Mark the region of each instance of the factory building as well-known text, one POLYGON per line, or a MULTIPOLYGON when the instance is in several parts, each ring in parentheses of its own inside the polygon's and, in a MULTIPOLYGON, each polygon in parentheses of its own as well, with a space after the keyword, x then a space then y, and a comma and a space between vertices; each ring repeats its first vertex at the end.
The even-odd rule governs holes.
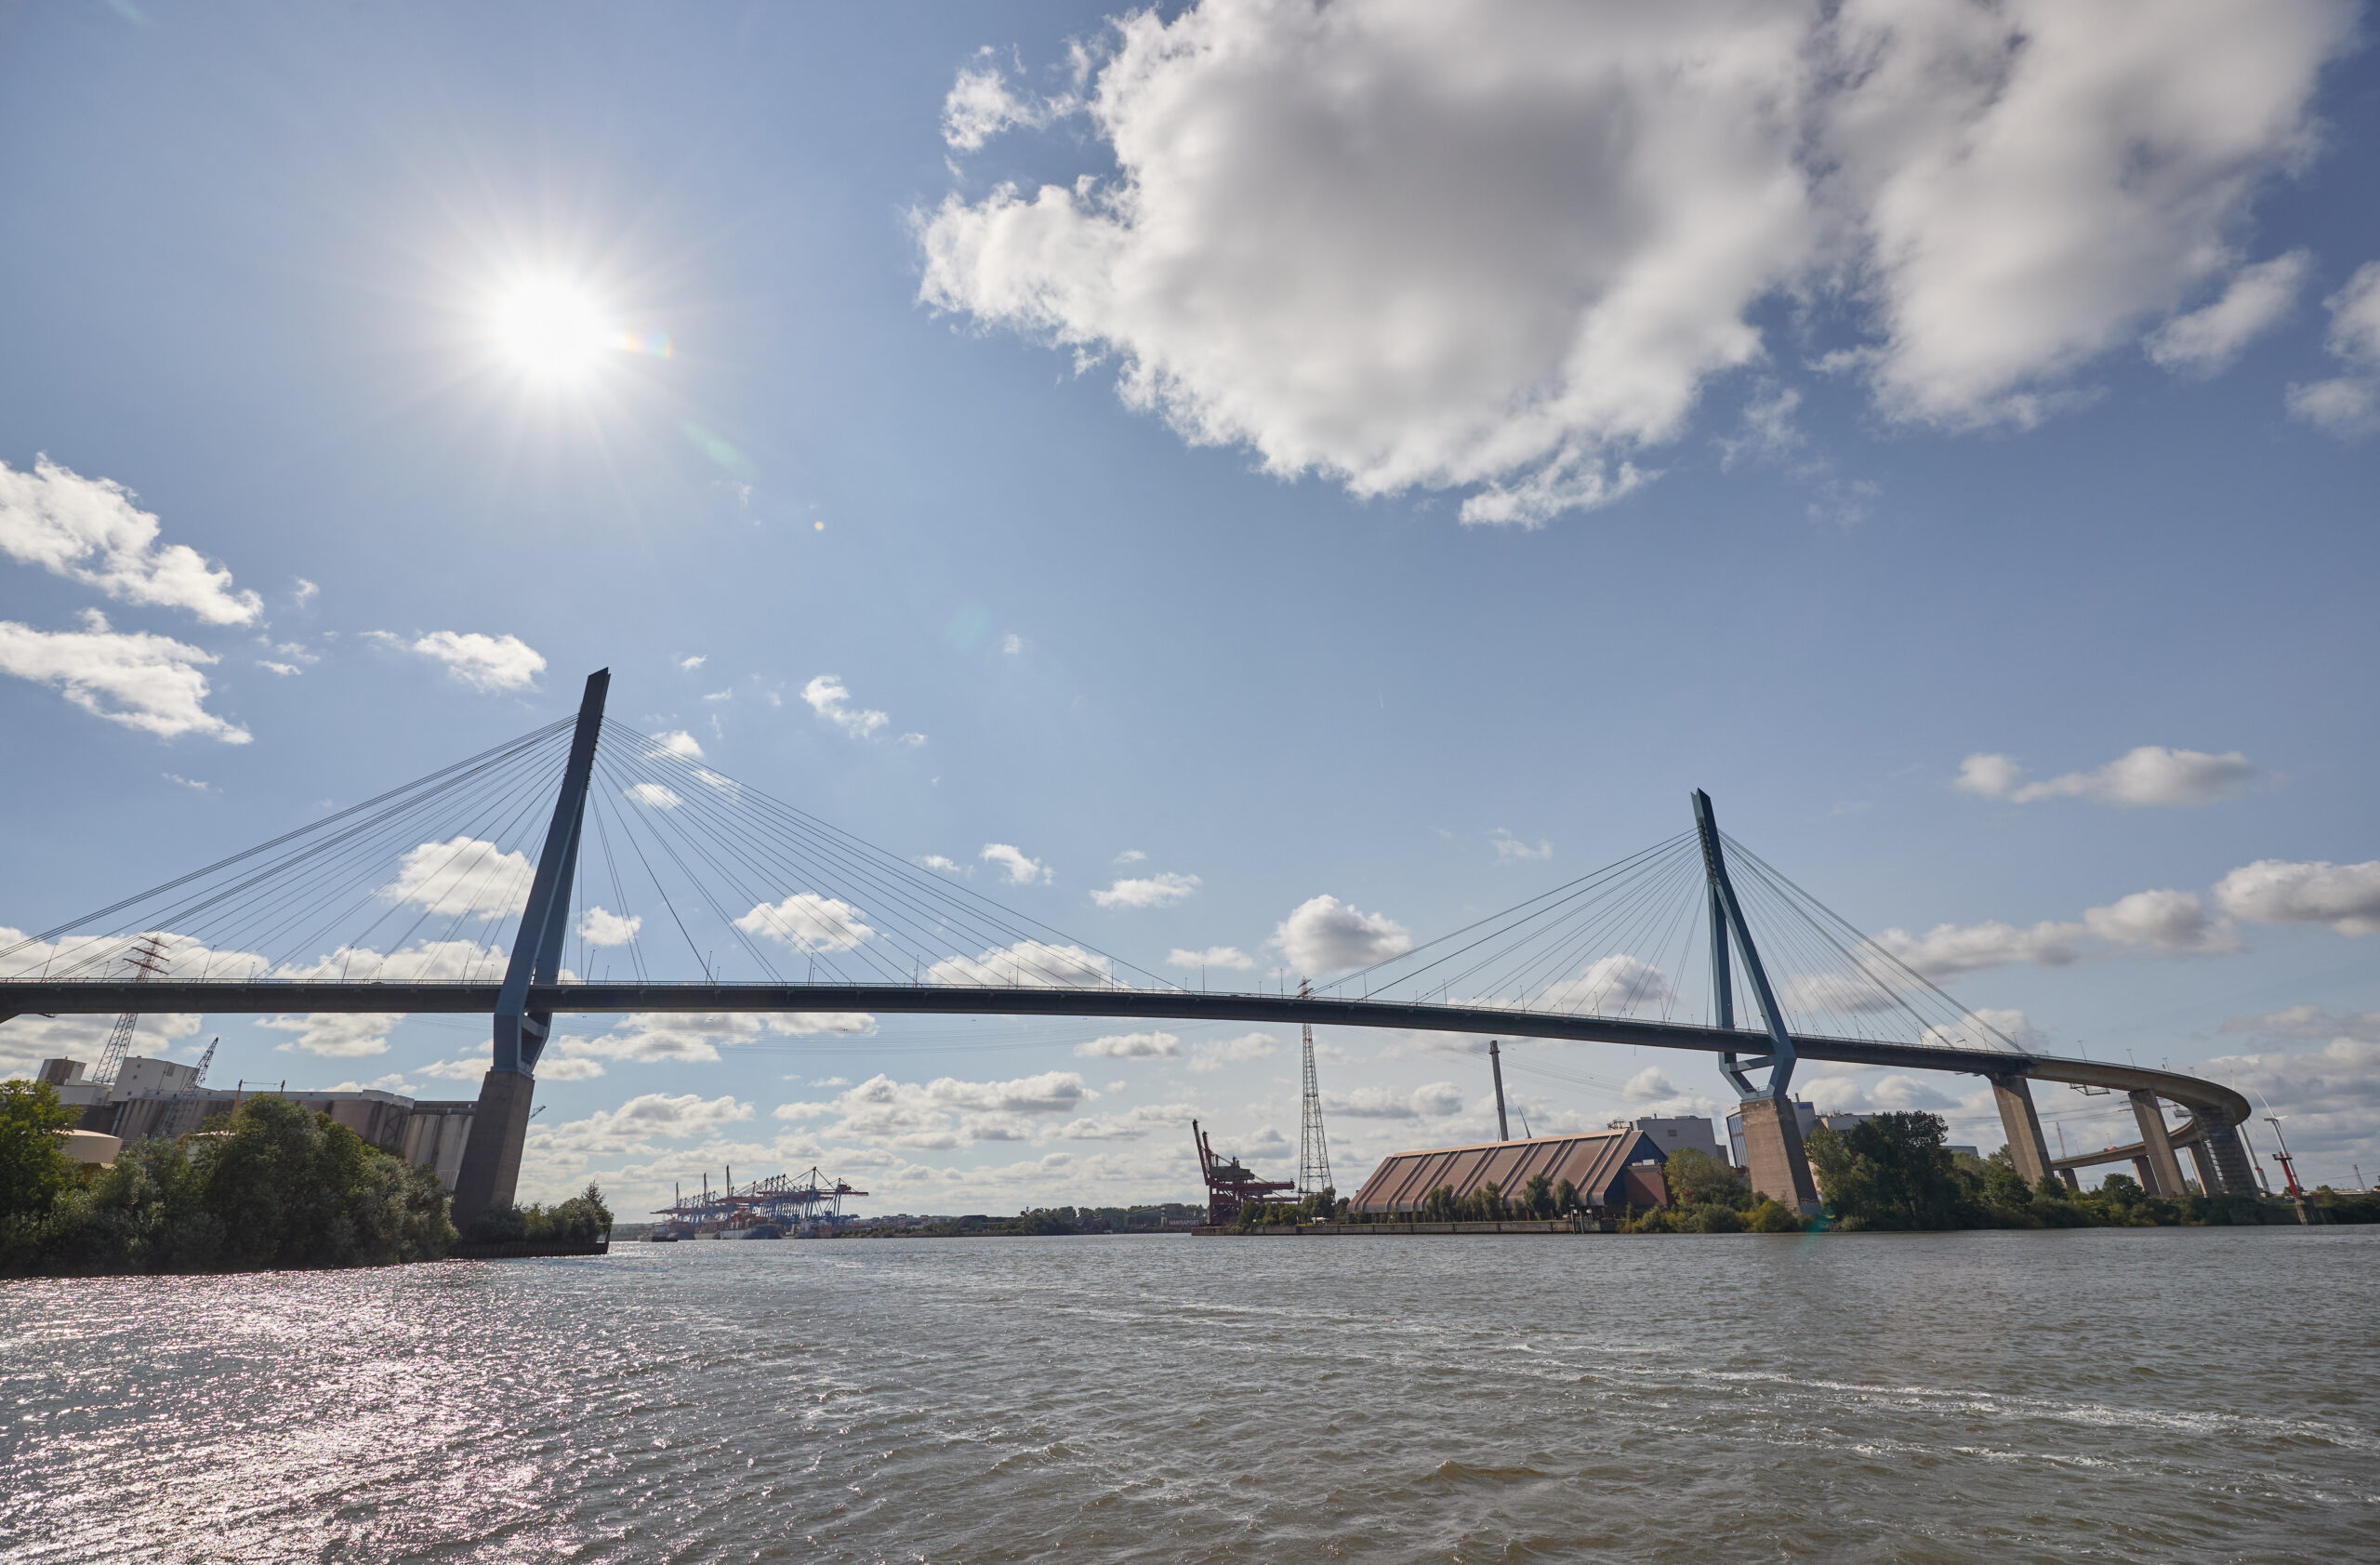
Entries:
POLYGON ((1615 1130, 1637 1130, 1651 1138, 1666 1155, 1683 1149, 1696 1150, 1721 1160, 1731 1160, 1722 1152, 1711 1120, 1700 1116, 1646 1117, 1608 1121, 1608 1128, 1615 1130))
POLYGON ((1577 1188, 1581 1203, 1593 1209, 1644 1208, 1667 1204, 1667 1191, 1660 1167, 1667 1156, 1654 1137, 1640 1129, 1625 1127, 1594 1134, 1540 1137, 1392 1154, 1379 1164, 1352 1200, 1352 1211, 1373 1215, 1407 1214, 1419 1210, 1434 1190, 1445 1186, 1460 1200, 1494 1184, 1506 1200, 1523 1195, 1531 1178, 1543 1173, 1556 1187, 1566 1179, 1577 1188))
MULTIPOLYGON (((83 1062, 60 1058, 42 1062, 36 1079, 56 1085, 62 1102, 84 1110, 80 1129, 125 1144, 151 1138, 176 1139, 195 1130, 210 1115, 229 1113, 240 1099, 257 1095, 257 1089, 201 1088, 199 1067, 139 1056, 125 1059, 113 1084, 89 1081, 83 1062)), ((325 1113, 368 1143, 435 1170, 449 1193, 454 1187, 477 1101, 419 1101, 382 1090, 298 1091, 270 1089, 307 1111, 325 1113)))

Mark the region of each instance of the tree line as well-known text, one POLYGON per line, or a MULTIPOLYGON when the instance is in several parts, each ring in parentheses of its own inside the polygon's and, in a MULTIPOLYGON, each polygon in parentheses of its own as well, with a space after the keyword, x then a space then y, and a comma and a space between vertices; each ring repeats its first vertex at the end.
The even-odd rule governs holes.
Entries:
MULTIPOLYGON (((383 1265, 443 1258, 459 1240, 437 1174, 371 1144, 331 1118, 269 1093, 249 1097, 178 1139, 153 1138, 125 1145, 111 1167, 80 1163, 65 1155, 62 1134, 80 1119, 47 1082, 0 1081, 0 1275, 192 1273, 383 1265)), ((611 1220, 594 1186, 552 1208, 498 1209, 474 1225, 472 1240, 599 1238, 611 1220)))
MULTIPOLYGON (((1808 1138, 1807 1154, 1823 1200, 1824 1215, 1812 1224, 1751 1190, 1742 1172, 1710 1155, 1688 1149, 1671 1154, 1665 1172, 1673 1205, 1637 1215, 1625 1227, 1632 1232, 1791 1232, 1813 1226, 1842 1231, 1934 1231, 1973 1228, 2020 1228, 2296 1223, 2292 1205, 2262 1197, 2210 1195, 2152 1196, 2131 1174, 2110 1174, 2094 1191, 2072 1190, 2054 1175, 2029 1186, 2004 1149, 1987 1160, 1951 1153, 1946 1145, 1947 1123, 1940 1116, 1924 1112, 1881 1113, 1844 1130, 1818 1127, 1808 1138)), ((2380 1222, 2380 1198, 2344 1195, 2323 1188, 2312 1198, 2318 1213, 2338 1222, 2380 1222)))

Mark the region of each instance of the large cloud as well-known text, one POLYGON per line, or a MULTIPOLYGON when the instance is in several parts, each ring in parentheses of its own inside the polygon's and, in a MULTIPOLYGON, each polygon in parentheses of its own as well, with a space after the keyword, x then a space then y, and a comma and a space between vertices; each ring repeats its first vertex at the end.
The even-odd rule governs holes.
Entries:
POLYGON ((2353 32, 2345 0, 2167 5, 2156 16, 2039 0, 1984 3, 1488 7, 1435 0, 1324 6, 1310 0, 1208 0, 1171 18, 1146 9, 1119 21, 1083 95, 1023 98, 979 59, 953 88, 945 132, 955 150, 1079 112, 1114 155, 1114 176, 948 199, 919 219, 924 301, 1120 365, 1120 391, 1196 443, 1246 444, 1273 473, 1324 472, 1360 495, 1463 486, 1465 521, 1529 524, 1624 493, 1643 477, 1631 458, 1679 436, 1710 381, 1766 356, 1758 307, 1780 296, 1841 304, 1871 344, 1848 354, 1890 416, 1953 426, 2032 418, 2088 362, 2190 307, 2203 324, 2160 340, 2202 363, 2250 329, 2254 298, 2202 317, 2242 269, 2237 233, 2260 179, 2305 151, 2315 74, 2353 32))
POLYGON ((167 739, 191 733, 231 744, 246 744, 252 736, 245 728, 205 710, 210 683, 201 668, 219 660, 204 650, 161 635, 114 631, 97 610, 86 610, 81 631, 43 631, 18 622, 0 620, 0 673, 57 687, 70 702, 93 715, 167 739))
POLYGON ((789 1103, 774 1111, 779 1119, 797 1121, 833 1119, 825 1134, 871 1145, 921 1150, 952 1149, 978 1142, 1029 1140, 1036 1118, 1074 1113, 1098 1096, 1076 1072, 1051 1072, 1009 1081, 972 1081, 945 1077, 922 1084, 899 1082, 880 1074, 824 1103, 789 1103))
POLYGON ((959 955, 936 962, 926 970, 925 978, 929 983, 992 987, 1034 986, 1085 988, 1116 987, 1112 959, 1072 946, 1024 939, 1006 948, 988 948, 973 959, 959 955))
POLYGON ((2094 770, 2026 782, 2024 768, 2007 755, 1982 751, 1965 756, 1954 786, 1964 792, 2022 803, 2066 796, 2126 806, 2198 806, 2235 798, 2262 775, 2259 768, 2241 752, 2211 753, 2143 745, 2094 770))
POLYGON ((421 635, 410 641, 385 630, 365 632, 366 638, 390 647, 409 652, 443 665, 457 682, 483 694, 531 690, 547 666, 547 658, 515 636, 442 630, 421 635))
POLYGON ((2214 890, 2218 906, 2234 917, 2268 923, 2320 922, 2346 935, 2380 934, 2380 860, 2341 866, 2325 861, 2297 862, 2267 859, 2229 871, 2214 890))
POLYGON ((1874 942, 1896 959, 1929 977, 1937 979, 2009 964, 2068 965, 2084 958, 2123 949, 2170 955, 2225 954, 2240 950, 2241 942, 2228 921, 2209 913, 2202 898, 2193 893, 2166 889, 2132 894, 2108 905, 2086 909, 2080 922, 2044 921, 2024 928, 1995 921, 1966 926, 1940 924, 1919 935, 1896 927, 1879 932, 1874 942))
POLYGON ((791 894, 775 905, 760 903, 734 922, 735 928, 779 941, 796 951, 813 953, 852 950, 876 934, 863 920, 858 909, 840 900, 807 892, 791 894))
POLYGON ((1276 928, 1271 941, 1296 971, 1315 977, 1329 976, 1360 968, 1410 951, 1413 943, 1407 928, 1382 913, 1365 913, 1326 893, 1299 905, 1276 928))
POLYGON ((178 608, 211 625, 248 625, 259 618, 262 602, 255 591, 233 590, 231 571, 209 562, 186 545, 158 547, 159 518, 136 507, 132 492, 111 480, 85 478, 41 455, 30 473, 14 471, 0 461, 0 553, 99 589, 109 597, 130 603, 178 608))
POLYGON ((875 1017, 864 1013, 633 1013, 597 1037, 570 1036, 558 1039, 554 1052, 573 1058, 604 1058, 643 1062, 708 1062, 720 1059, 719 1047, 755 1044, 773 1037, 865 1036, 875 1032, 875 1017))
POLYGON ((522 851, 507 851, 484 840, 459 835, 443 842, 422 843, 405 852, 396 879, 380 889, 379 895, 398 903, 418 907, 432 915, 488 919, 517 913, 525 903, 536 870, 522 851))
POLYGON ((1673 987, 1662 971, 1633 955, 1619 952, 1597 959, 1577 975, 1550 985, 1537 1002, 1545 1010, 1625 1016, 1665 1007, 1675 998, 1673 987))

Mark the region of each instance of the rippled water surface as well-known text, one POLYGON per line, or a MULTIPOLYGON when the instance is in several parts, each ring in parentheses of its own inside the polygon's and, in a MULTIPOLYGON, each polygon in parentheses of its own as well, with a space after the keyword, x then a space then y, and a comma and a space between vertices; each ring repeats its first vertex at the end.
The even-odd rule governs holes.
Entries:
POLYGON ((16 1561, 260 1559, 1383 1560, 1823 1558, 1832 1560, 2380 1560, 2379 1231, 2212 1229, 1767 1239, 1752 1236, 1219 1240, 1181 1238, 622 1244, 612 1257, 233 1278, 0 1283, 0 1555, 16 1561))

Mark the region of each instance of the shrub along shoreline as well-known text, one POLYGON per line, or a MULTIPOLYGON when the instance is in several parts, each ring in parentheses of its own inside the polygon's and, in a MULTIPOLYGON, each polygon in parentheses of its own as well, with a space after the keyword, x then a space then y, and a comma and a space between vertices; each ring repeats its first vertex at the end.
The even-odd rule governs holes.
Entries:
MULTIPOLYGON (((459 1240, 436 1174, 373 1146, 326 1114, 311 1113, 275 1094, 258 1094, 178 1140, 152 1139, 125 1146, 111 1167, 80 1164, 66 1157, 60 1134, 79 1118, 48 1083, 0 1081, 0 1276, 206 1273, 389 1265, 445 1258, 459 1240)), ((571 1240, 607 1231, 612 1217, 593 1186, 557 1207, 493 1212, 475 1224, 472 1238, 571 1240)))
MULTIPOLYGON (((2130 1174, 2110 1174, 2096 1190, 2075 1192, 2053 1176, 2029 1187, 2003 1150, 1986 1160, 1949 1152, 1946 1121, 1930 1112, 1882 1113, 1842 1132, 1819 1127, 1810 1135, 1807 1152, 1824 1200, 1824 1215, 1806 1221, 1751 1191, 1740 1170, 1691 1148, 1672 1154, 1664 1171, 1675 1205, 1642 1214, 1622 1227, 1625 1232, 1944 1231, 1958 1229, 2297 1225, 2300 1219, 2291 1202, 2260 1197, 2150 1196, 2130 1174)), ((2310 1198, 2319 1220, 2344 1223, 2380 1222, 2380 1198, 2338 1193, 2323 1188, 2310 1198)))

